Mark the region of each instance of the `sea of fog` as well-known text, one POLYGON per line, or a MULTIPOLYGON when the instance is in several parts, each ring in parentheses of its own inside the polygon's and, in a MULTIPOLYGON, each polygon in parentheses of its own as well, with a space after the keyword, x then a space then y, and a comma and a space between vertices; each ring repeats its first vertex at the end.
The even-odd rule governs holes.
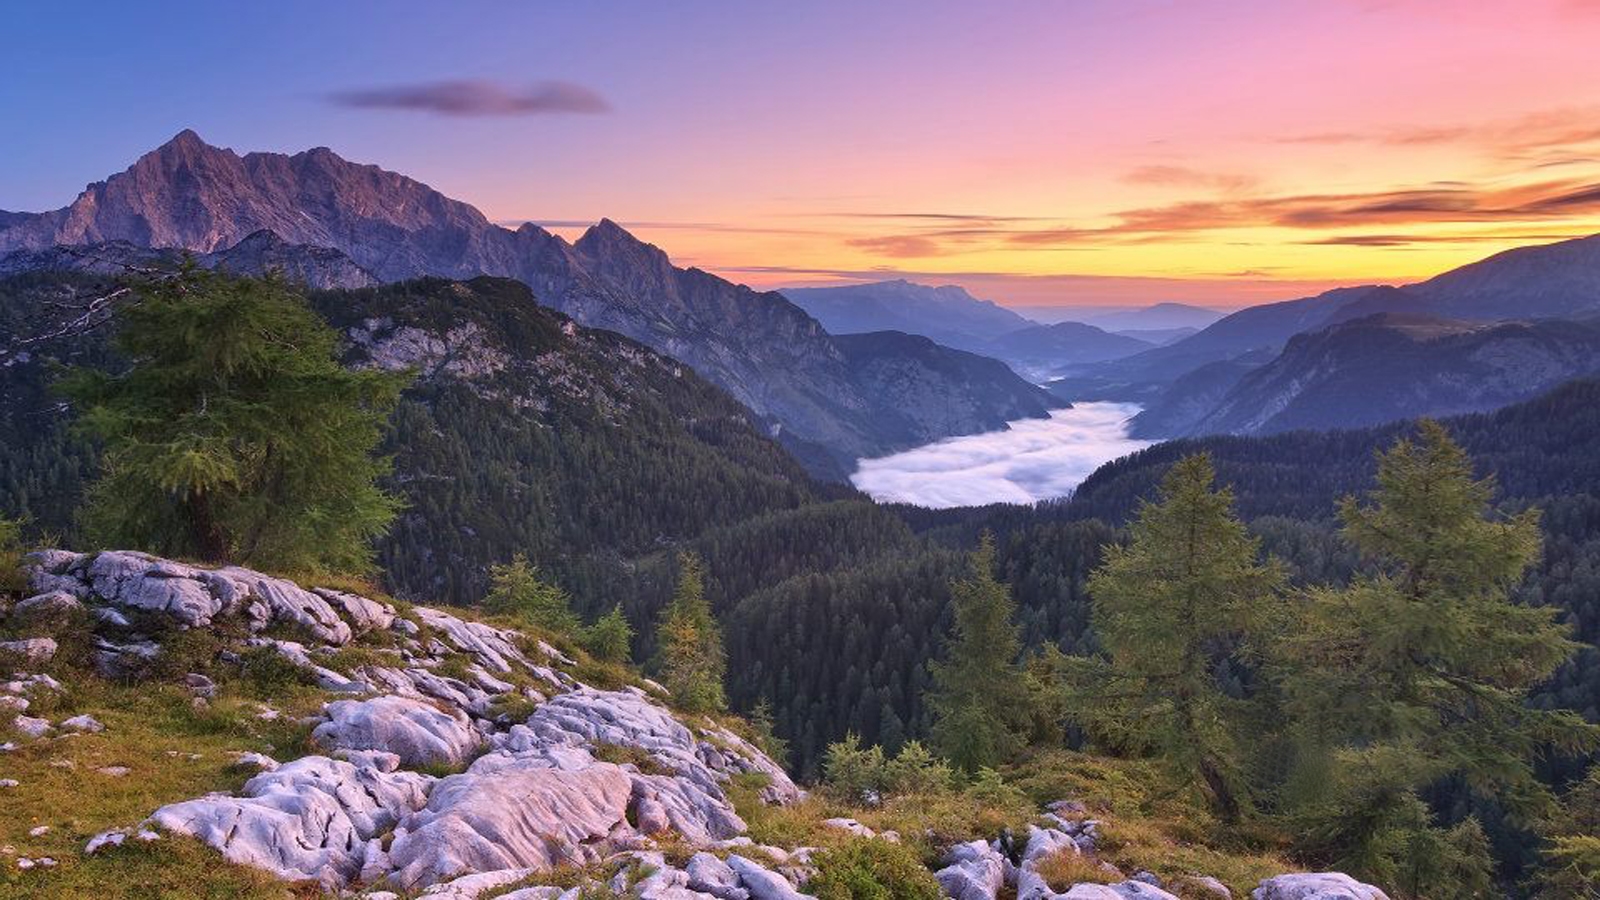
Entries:
POLYGON ((1081 402, 1068 409, 1054 411, 1048 419, 1024 419, 1011 422, 1007 430, 951 438, 884 457, 860 460, 851 480, 856 487, 882 502, 902 502, 934 508, 990 504, 998 502, 1023 504, 1066 495, 1101 464, 1150 445, 1127 436, 1127 421, 1141 409, 1138 405, 1103 402, 1081 402))

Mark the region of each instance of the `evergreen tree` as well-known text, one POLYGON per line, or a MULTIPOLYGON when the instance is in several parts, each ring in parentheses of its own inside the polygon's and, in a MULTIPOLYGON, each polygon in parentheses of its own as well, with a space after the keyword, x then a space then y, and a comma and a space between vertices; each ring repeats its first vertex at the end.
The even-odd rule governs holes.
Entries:
POLYGON ((603 661, 617 663, 627 662, 631 655, 631 643, 634 632, 619 603, 611 611, 594 622, 585 633, 586 648, 593 656, 603 661))
POLYGON ((559 635, 575 636, 579 629, 579 620, 572 610, 569 597, 561 587, 544 579, 538 569, 530 563, 525 554, 514 555, 512 563, 490 566, 490 589, 483 600, 483 607, 490 612, 517 618, 530 625, 542 628, 559 635))
POLYGON ((104 471, 88 495, 84 516, 92 539, 106 545, 135 547, 162 554, 287 569, 365 570, 371 564, 371 541, 386 531, 398 502, 376 486, 391 464, 373 453, 407 376, 376 370, 350 371, 339 364, 337 334, 314 314, 301 295, 279 278, 240 278, 188 268, 177 277, 141 286, 137 301, 122 309, 114 344, 129 366, 119 373, 74 369, 59 385, 81 410, 80 431, 104 443, 104 471))
POLYGON ((1528 824, 1554 810, 1553 796, 1532 769, 1532 758, 1549 750, 1576 752, 1596 745, 1600 732, 1571 712, 1536 709, 1524 703, 1530 689, 1548 676, 1577 649, 1551 608, 1514 604, 1509 594, 1539 555, 1538 511, 1500 517, 1490 512, 1493 481, 1473 479, 1470 461, 1439 423, 1424 421, 1417 440, 1401 439, 1379 458, 1378 487, 1367 504, 1348 497, 1340 506, 1343 534, 1373 566, 1346 587, 1310 590, 1300 619, 1304 624, 1282 647, 1287 697, 1301 736, 1299 775, 1290 792, 1301 808, 1301 833, 1307 850, 1397 886, 1403 895, 1444 890, 1425 873, 1413 874, 1420 860, 1437 866, 1437 850, 1419 856, 1419 847, 1449 847, 1420 797, 1422 789, 1448 778, 1498 802, 1512 821, 1528 824))
POLYGON ((1107 661, 1083 664, 1072 673, 1074 717, 1107 742, 1154 753, 1183 778, 1196 780, 1215 810, 1227 820, 1236 819, 1251 806, 1248 765, 1250 703, 1228 692, 1221 676, 1231 664, 1248 665, 1272 619, 1283 577, 1278 565, 1259 562, 1258 542, 1233 514, 1231 490, 1213 488, 1214 474, 1209 458, 1202 454, 1181 459, 1164 476, 1158 502, 1141 505, 1128 546, 1107 548, 1105 561, 1088 582, 1095 609, 1093 623, 1107 661))
POLYGON ((931 734, 940 752, 953 766, 969 774, 1001 762, 1018 748, 1027 722, 1027 709, 1019 701, 1021 695, 1020 640, 1009 588, 995 577, 995 545, 993 535, 985 532, 971 558, 972 577, 953 584, 954 630, 941 660, 931 663, 932 688, 927 701, 935 716, 931 734))
POLYGON ((726 707, 723 683, 726 661, 719 627, 705 598, 703 564, 697 555, 686 552, 679 555, 679 576, 672 600, 662 611, 658 632, 657 671, 676 702, 686 709, 701 711, 721 710, 726 707))

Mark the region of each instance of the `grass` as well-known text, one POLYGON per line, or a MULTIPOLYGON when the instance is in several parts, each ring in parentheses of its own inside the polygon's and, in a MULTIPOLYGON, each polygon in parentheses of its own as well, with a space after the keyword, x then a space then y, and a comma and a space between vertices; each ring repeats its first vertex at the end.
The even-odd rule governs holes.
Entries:
POLYGON ((633 765, 641 774, 670 776, 677 774, 674 770, 660 763, 646 750, 640 746, 601 742, 591 748, 592 755, 598 760, 619 765, 633 765))
POLYGON ((155 683, 128 686, 89 677, 66 680, 68 691, 49 713, 53 719, 87 713, 106 725, 104 732, 38 740, 18 739, 19 748, 3 757, 5 775, 20 784, 5 791, 0 844, 13 846, 21 857, 54 857, 57 868, 19 872, 9 862, 0 869, 0 898, 49 896, 66 898, 177 897, 294 897, 297 892, 265 876, 224 864, 214 851, 182 839, 166 839, 153 845, 127 846, 87 858, 80 853, 88 838, 108 828, 134 826, 162 805, 217 791, 236 791, 250 776, 233 765, 235 752, 256 751, 287 759, 309 753, 307 729, 294 720, 320 706, 322 695, 300 687, 273 698, 282 715, 271 722, 257 717, 258 706, 232 685, 205 709, 194 708, 189 692, 176 685, 155 683), (127 766, 127 774, 116 778, 96 771, 107 766, 127 766), (36 838, 27 832, 42 824, 51 830, 36 838))
POLYGON ((1106 870, 1097 861, 1072 850, 1061 848, 1036 861, 1036 871, 1055 892, 1067 892, 1074 884, 1085 883, 1108 884, 1122 880, 1106 870))
POLYGON ((1179 884, 1172 890, 1182 896, 1209 897, 1196 889, 1184 890, 1183 876, 1208 875, 1223 881, 1237 896, 1246 896, 1264 878, 1298 868, 1282 855, 1283 847, 1243 826, 1226 827, 1214 818, 1192 792, 1174 788, 1169 777, 1148 761, 1115 759, 1067 751, 1045 751, 1007 770, 1008 779, 1038 804, 1060 799, 1077 799, 1090 811, 1077 817, 1098 820, 1097 855, 1127 873, 1148 870, 1179 884))

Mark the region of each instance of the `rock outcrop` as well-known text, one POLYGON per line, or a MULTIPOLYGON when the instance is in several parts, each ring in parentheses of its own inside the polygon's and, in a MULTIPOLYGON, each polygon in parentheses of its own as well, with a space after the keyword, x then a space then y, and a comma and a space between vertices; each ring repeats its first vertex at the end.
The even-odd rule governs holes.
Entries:
POLYGON ((1251 894, 1252 900, 1388 900, 1387 895, 1379 888, 1360 882, 1343 873, 1329 872, 1325 873, 1298 873, 1281 875, 1266 879, 1251 894))
MULTIPOLYGON (((313 589, 244 569, 195 567, 136 553, 78 554, 45 551, 30 558, 32 580, 41 597, 64 596, 88 609, 99 639, 123 647, 148 643, 155 658, 163 649, 118 613, 165 617, 178 627, 241 629, 241 645, 275 652, 329 691, 352 695, 325 703, 311 738, 324 753, 279 764, 263 757, 250 763, 262 769, 236 796, 212 795, 166 805, 150 815, 149 826, 199 839, 233 862, 336 890, 360 883, 414 891, 493 873, 517 873, 509 882, 564 864, 597 863, 648 850, 660 832, 708 848, 740 836, 745 827, 723 787, 735 774, 759 774, 767 801, 786 804, 804 796, 780 767, 751 744, 717 724, 682 720, 641 687, 598 691, 562 670, 574 662, 540 640, 438 610, 418 607, 403 615, 387 604, 341 591, 313 589), (354 667, 334 669, 341 647, 377 630, 386 637, 354 667), (533 709, 514 719, 494 712, 511 700, 533 709), (303 642, 268 636, 284 629, 306 636, 303 642)), ((659 897, 716 896, 724 900, 797 895, 795 885, 755 863, 733 864, 734 878, 703 859, 694 871, 652 875, 646 882, 659 897), (721 893, 697 892, 688 886, 694 879, 721 893)), ((96 852, 118 846, 129 831, 106 832, 92 842, 96 852)), ((93 730, 93 721, 66 720, 62 730, 93 730)))

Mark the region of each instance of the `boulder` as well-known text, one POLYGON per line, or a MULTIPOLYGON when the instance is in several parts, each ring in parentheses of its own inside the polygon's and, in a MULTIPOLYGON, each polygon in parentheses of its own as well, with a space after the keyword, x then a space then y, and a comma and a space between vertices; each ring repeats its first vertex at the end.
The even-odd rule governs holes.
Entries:
POLYGON ((752 900, 794 900, 811 896, 800 892, 784 877, 743 856, 735 854, 728 857, 727 864, 740 878, 741 886, 747 890, 752 900))
POLYGON ((711 895, 721 900, 749 900, 750 892, 739 886, 739 877, 729 865, 710 853, 700 852, 690 858, 684 869, 688 878, 687 886, 692 890, 711 895))
POLYGON ((975 840, 954 846, 946 855, 946 866, 936 872, 935 876, 946 896, 960 900, 994 900, 1006 880, 1007 859, 983 841, 975 840))
POLYGON ((515 868, 547 869, 562 863, 593 862, 606 839, 632 833, 625 816, 633 789, 630 774, 614 764, 597 763, 575 770, 530 767, 450 776, 435 784, 425 807, 399 821, 388 856, 394 871, 390 880, 402 890, 412 890, 469 873, 515 868))
POLYGON ((48 720, 41 718, 31 717, 23 715, 16 715, 12 721, 12 727, 20 733, 28 737, 35 738, 41 738, 50 731, 52 726, 48 720))
POLYGON ((80 733, 98 733, 105 730, 105 726, 98 720, 92 716, 85 714, 65 719, 59 723, 58 727, 66 731, 80 733))
POLYGON ((1076 884, 1064 894, 1055 895, 1063 900, 1181 900, 1177 896, 1157 887, 1144 882, 1131 880, 1114 884, 1106 885, 1087 883, 1076 884))
POLYGON ((70 593, 63 591, 50 591, 19 601, 12 609, 13 615, 46 613, 51 614, 67 613, 84 608, 82 602, 70 593))
POLYGON ((329 720, 315 727, 312 737, 318 745, 331 750, 372 750, 396 754, 403 766, 414 768, 431 765, 457 766, 463 764, 483 741, 466 716, 458 711, 452 715, 419 700, 396 696, 382 696, 363 700, 343 700, 327 704, 324 711, 329 720))
POLYGON ((1297 873, 1281 875, 1266 879, 1251 893, 1252 900, 1388 900, 1387 895, 1377 887, 1359 882, 1344 873, 1327 872, 1323 873, 1297 873))
POLYGON ((152 823, 173 832, 194 837, 220 851, 231 862, 263 869, 283 879, 316 881, 330 889, 341 888, 360 875, 368 856, 383 853, 377 837, 423 805, 432 777, 410 772, 383 773, 322 756, 309 756, 287 763, 247 781, 239 797, 214 795, 161 807, 151 818, 152 823))
POLYGON ((38 665, 50 661, 57 652, 57 644, 53 639, 46 637, 38 637, 19 640, 0 642, 0 657, 12 657, 30 665, 38 665))

